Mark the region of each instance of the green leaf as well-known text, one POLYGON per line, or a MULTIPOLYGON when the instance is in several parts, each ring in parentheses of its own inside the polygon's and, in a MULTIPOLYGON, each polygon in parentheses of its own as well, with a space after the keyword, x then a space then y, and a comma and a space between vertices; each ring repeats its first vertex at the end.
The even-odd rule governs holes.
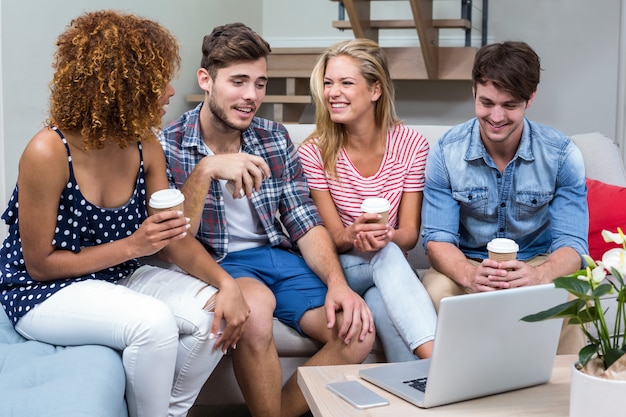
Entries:
MULTIPOLYGON (((587 301, 591 300, 593 298, 589 294, 591 287, 588 281, 582 280, 576 277, 579 276, 575 274, 570 276, 560 277, 553 281, 556 288, 560 288, 564 289, 578 298, 587 301)), ((586 278, 586 273, 584 275, 586 278)))
POLYGON ((607 283, 603 283, 597 287, 592 291, 591 297, 601 297, 612 292, 613 291, 613 287, 611 284, 607 283))
POLYGON ((618 281, 620 287, 623 288, 624 286, 624 280, 621 273, 617 270, 613 268, 612 269, 612 273, 617 281, 618 281))
POLYGON ((581 349, 579 352, 579 359, 578 361, 583 368, 589 361, 589 360, 595 356, 598 350, 598 344, 589 344, 581 349))
POLYGON ((620 350, 619 348, 609 349, 605 354, 604 360, 605 368, 605 369, 609 367, 616 361, 625 353, 623 347, 620 350))
POLYGON ((578 317, 580 310, 585 306, 585 302, 579 299, 574 299, 543 311, 525 316, 521 320, 528 322, 536 322, 549 319, 578 317))
POLYGON ((582 324, 591 322, 595 320, 600 320, 601 316, 600 313, 600 309, 596 306, 590 306, 586 308, 583 308, 579 313, 577 317, 579 319, 578 324, 582 324))

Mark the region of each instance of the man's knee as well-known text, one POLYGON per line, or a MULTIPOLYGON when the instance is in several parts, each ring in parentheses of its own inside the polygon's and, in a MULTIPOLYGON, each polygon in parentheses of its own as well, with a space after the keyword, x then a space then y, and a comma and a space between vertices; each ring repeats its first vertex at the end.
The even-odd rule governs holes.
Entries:
POLYGON ((256 349, 264 349, 273 342, 273 314, 275 309, 276 303, 274 296, 270 289, 262 283, 255 279, 251 278, 238 278, 237 282, 250 309, 250 314, 245 324, 244 330, 239 344, 246 345, 251 348, 256 349))
POLYGON ((242 277, 237 279, 236 281, 240 288, 245 299, 252 311, 256 311, 259 314, 273 314, 276 307, 276 300, 274 295, 270 289, 263 283, 253 278, 242 277))
POLYGON ((466 293, 462 287, 461 287, 454 281, 445 275, 432 268, 430 268, 427 272, 422 280, 424 287, 430 296, 436 311, 438 311, 441 300, 446 297, 452 296, 461 295, 466 293))
POLYGON ((376 337, 375 331, 365 333, 364 339, 360 340, 361 329, 359 329, 359 333, 355 334, 349 344, 345 345, 344 340, 339 340, 339 342, 344 344, 346 352, 344 355, 344 360, 348 363, 361 363, 365 360, 372 350, 376 337))
POLYGON ((307 311, 300 322, 303 331, 312 338, 322 343, 329 348, 336 352, 337 358, 337 363, 360 363, 364 361, 367 356, 372 350, 376 337, 376 332, 366 332, 363 340, 359 340, 362 330, 362 323, 354 329, 349 330, 354 333, 349 343, 345 343, 345 338, 339 338, 339 332, 344 322, 344 316, 342 312, 337 311, 335 326, 329 329, 327 325, 325 307, 320 307, 315 309, 307 311))

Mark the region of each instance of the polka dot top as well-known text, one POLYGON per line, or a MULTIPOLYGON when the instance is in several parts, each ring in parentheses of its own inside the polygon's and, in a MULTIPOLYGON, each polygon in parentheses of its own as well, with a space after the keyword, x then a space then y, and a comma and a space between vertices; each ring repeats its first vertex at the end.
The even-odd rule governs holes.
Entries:
MULTIPOLYGON (((85 199, 80 190, 75 178, 70 151, 67 141, 59 130, 53 127, 60 137, 66 147, 69 167, 69 180, 60 197, 56 228, 52 244, 57 250, 68 250, 78 254, 82 248, 114 241, 131 235, 147 216, 146 203, 146 191, 142 147, 139 143, 140 166, 133 195, 127 203, 121 207, 111 209, 98 207, 85 199)), ((31 309, 61 289, 73 283, 90 279, 104 280, 114 283, 133 272, 140 264, 134 259, 115 266, 80 277, 69 277, 52 281, 40 282, 33 280, 27 272, 23 258, 18 219, 18 187, 16 186, 2 218, 9 227, 8 234, 0 251, 0 300, 9 318, 14 325, 31 309)))

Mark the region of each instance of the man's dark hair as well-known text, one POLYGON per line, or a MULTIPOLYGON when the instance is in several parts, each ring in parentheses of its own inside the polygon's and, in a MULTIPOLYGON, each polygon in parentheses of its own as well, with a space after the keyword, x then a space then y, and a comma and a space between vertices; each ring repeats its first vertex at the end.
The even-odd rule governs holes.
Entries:
POLYGON ((524 42, 507 41, 506 42, 487 45, 479 49, 476 55, 472 72, 472 84, 474 88, 479 84, 485 84, 491 81, 497 88, 507 92, 517 99, 528 101, 536 90, 540 80, 540 58, 529 45, 524 42))
POLYGON ((265 58, 271 51, 270 45, 259 35, 243 23, 237 22, 215 27, 212 32, 204 37, 202 47, 202 55, 201 67, 206 69, 214 80, 219 69, 226 67, 237 61, 254 61, 260 58, 265 58))

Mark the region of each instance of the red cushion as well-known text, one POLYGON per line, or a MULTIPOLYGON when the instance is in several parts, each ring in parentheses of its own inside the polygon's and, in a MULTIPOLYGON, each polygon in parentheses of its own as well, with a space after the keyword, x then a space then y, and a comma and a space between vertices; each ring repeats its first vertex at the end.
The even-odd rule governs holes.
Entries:
POLYGON ((619 246, 613 242, 606 243, 600 233, 605 229, 615 233, 620 226, 625 233, 626 231, 626 188, 618 186, 607 184, 597 180, 587 178, 587 182, 588 192, 587 197, 589 212, 589 228, 588 235, 589 255, 595 260, 601 260, 603 254, 608 250, 619 246))

